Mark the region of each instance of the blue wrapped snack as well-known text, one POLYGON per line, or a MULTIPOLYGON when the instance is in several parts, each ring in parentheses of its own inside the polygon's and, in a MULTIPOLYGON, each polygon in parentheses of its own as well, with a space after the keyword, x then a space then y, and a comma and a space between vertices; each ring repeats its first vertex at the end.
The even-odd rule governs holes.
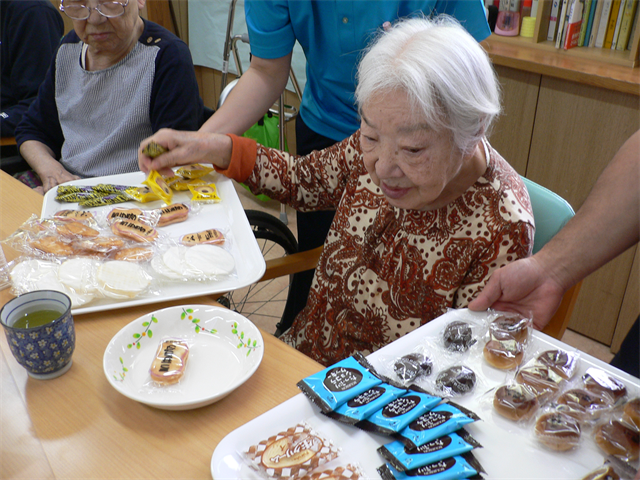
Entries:
POLYGON ((407 393, 389 403, 366 419, 356 424, 357 427, 367 431, 389 435, 397 433, 404 429, 413 421, 439 404, 442 399, 429 394, 413 386, 407 393))
POLYGON ((357 354, 343 360, 323 370, 300 381, 297 385, 303 393, 325 413, 331 412, 351 399, 383 382, 362 354, 357 354))
POLYGON ((428 412, 422 415, 412 422, 403 430, 394 437, 409 448, 416 448, 426 443, 458 430, 465 425, 479 420, 478 416, 469 410, 452 402, 439 405, 428 412))
POLYGON ((377 470, 383 480, 456 480, 472 478, 482 478, 479 473, 484 472, 482 467, 471 453, 467 453, 463 455, 451 457, 419 468, 402 472, 398 471, 391 465, 387 464, 378 468, 377 470))
POLYGON ((386 405, 397 398, 406 393, 406 389, 400 388, 386 383, 382 383, 373 387, 359 395, 349 400, 332 412, 326 413, 327 416, 342 423, 355 424, 367 418, 386 405))
POLYGON ((416 448, 407 448, 401 441, 395 441, 383 446, 377 450, 389 464, 399 471, 411 470, 443 460, 455 456, 463 454, 481 446, 467 431, 462 428, 456 432, 445 435, 416 448))

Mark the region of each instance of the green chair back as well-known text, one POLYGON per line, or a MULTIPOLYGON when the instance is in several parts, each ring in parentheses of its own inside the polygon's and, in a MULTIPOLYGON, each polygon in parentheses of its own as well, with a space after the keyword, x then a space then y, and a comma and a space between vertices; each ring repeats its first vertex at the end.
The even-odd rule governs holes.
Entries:
POLYGON ((575 213, 570 204, 560 196, 546 188, 526 178, 522 177, 530 196, 536 228, 533 251, 534 254, 542 248, 569 220, 575 213))

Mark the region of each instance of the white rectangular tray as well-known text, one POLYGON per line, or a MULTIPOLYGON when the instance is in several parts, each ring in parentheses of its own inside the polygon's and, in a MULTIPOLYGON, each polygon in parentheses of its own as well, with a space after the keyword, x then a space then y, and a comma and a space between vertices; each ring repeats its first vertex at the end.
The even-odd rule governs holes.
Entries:
MULTIPOLYGON (((483 396, 484 391, 476 391, 472 395, 453 400, 478 414, 482 420, 464 427, 484 447, 472 451, 487 472, 486 479, 531 479, 576 480, 603 463, 605 457, 589 438, 591 431, 585 431, 579 447, 575 451, 559 453, 540 448, 532 436, 533 426, 522 427, 496 414, 483 396)), ((342 451, 339 458, 342 464, 359 463, 367 478, 380 478, 375 469, 385 463, 376 448, 391 442, 390 438, 372 434, 327 418, 301 393, 233 431, 220 442, 213 453, 211 464, 212 477, 216 480, 258 478, 241 462, 237 453, 304 420, 333 441, 342 451)), ((367 357, 374 367, 381 368, 380 361, 409 353, 425 336, 438 335, 449 321, 468 315, 477 315, 481 319, 483 314, 474 314, 464 309, 449 312, 377 351, 367 357)), ((625 373, 581 351, 579 369, 574 379, 579 378, 588 367, 595 367, 605 370, 626 384, 629 398, 640 395, 640 380, 625 373)), ((491 368, 481 358, 465 363, 476 372, 485 390, 503 384, 507 373, 491 368)), ((535 330, 529 352, 559 348, 575 352, 574 348, 535 330)))
MULTIPOLYGON (((133 299, 120 301, 106 298, 95 300, 86 306, 72 310, 74 315, 174 300, 178 300, 235 290, 254 283, 262 277, 267 267, 232 181, 221 175, 209 175, 206 179, 213 178, 222 202, 204 205, 184 222, 162 227, 162 233, 176 238, 185 234, 213 228, 231 232, 232 240, 228 247, 235 260, 237 273, 219 281, 173 283, 164 285, 159 293, 142 295, 133 299)), ((132 173, 78 180, 66 183, 72 185, 95 185, 100 183, 122 185, 141 186, 147 176, 142 172, 132 173)), ((55 200, 56 192, 55 188, 45 193, 41 216, 48 217, 61 209, 80 209, 77 203, 63 203, 55 200)), ((174 192, 173 202, 190 204, 191 192, 174 192)), ((165 205, 161 200, 143 204, 142 208, 151 210, 165 205)), ((139 202, 127 202, 115 205, 124 208, 141 207, 139 202)), ((91 208, 92 213, 113 209, 113 206, 91 208)))

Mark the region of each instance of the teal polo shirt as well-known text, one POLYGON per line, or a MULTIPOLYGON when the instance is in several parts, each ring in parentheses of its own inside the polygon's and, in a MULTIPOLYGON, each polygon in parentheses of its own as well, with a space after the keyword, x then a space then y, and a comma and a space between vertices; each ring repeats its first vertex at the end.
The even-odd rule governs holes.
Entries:
POLYGON ((291 52, 296 40, 300 43, 307 60, 306 74, 307 81, 303 95, 300 113, 305 123, 315 132, 338 141, 347 137, 359 129, 359 120, 354 102, 355 76, 361 52, 369 43, 383 23, 420 12, 427 15, 444 13, 456 18, 476 40, 481 41, 491 34, 486 18, 482 0, 416 1, 356 0, 245 0, 245 12, 252 54, 263 59, 281 58, 291 52))

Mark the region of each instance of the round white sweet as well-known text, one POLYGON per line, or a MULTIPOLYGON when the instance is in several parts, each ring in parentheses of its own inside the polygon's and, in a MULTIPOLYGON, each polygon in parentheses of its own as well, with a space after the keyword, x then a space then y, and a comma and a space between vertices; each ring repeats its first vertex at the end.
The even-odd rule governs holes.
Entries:
POLYGON ((155 256, 151 259, 150 264, 153 270, 157 273, 163 276, 171 279, 180 280, 184 279, 183 275, 182 275, 171 269, 165 264, 163 258, 159 256, 155 256))
POLYGON ((184 253, 184 258, 188 266, 203 273, 205 275, 225 275, 231 273, 235 267, 235 262, 233 257, 229 252, 218 246, 202 244, 191 247, 184 253))
POLYGON ((97 289, 96 280, 96 271, 100 263, 92 259, 85 257, 78 257, 69 259, 61 264, 58 271, 58 279, 66 286, 78 293, 89 293, 93 292, 97 289))
POLYGON ((24 293, 37 290, 52 290, 59 291, 66 294, 71 300, 73 307, 78 307, 87 303, 94 299, 94 295, 89 293, 78 293, 66 287, 59 279, 59 267, 58 263, 35 259, 32 259, 21 262, 14 267, 10 273, 10 277, 17 293, 24 293))
POLYGON ((163 261, 166 266, 181 277, 188 278, 195 278, 201 273, 199 269, 192 269, 186 261, 185 256, 188 248, 183 246, 173 246, 166 251, 162 256, 163 261))
POLYGON ((144 291, 150 285, 150 278, 146 272, 137 264, 125 261, 120 261, 117 260, 104 263, 97 268, 97 280, 105 295, 115 298, 121 298, 125 297, 132 298, 144 291))

